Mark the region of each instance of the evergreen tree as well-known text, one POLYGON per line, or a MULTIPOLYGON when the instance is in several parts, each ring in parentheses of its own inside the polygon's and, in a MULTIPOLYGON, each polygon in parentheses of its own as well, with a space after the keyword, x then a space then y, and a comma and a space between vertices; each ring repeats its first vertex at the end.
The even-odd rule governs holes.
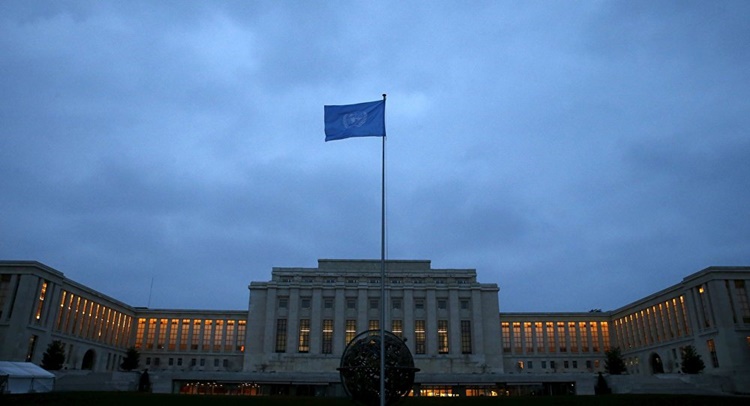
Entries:
POLYGON ((55 340, 49 344, 43 356, 41 365, 44 369, 49 370, 60 370, 65 362, 65 353, 64 346, 61 341, 55 340))
POLYGON ((689 345, 683 349, 682 354, 681 369, 683 373, 690 374, 698 374, 706 367, 700 355, 696 351, 695 347, 689 345))
POLYGON ((126 355, 121 364, 120 368, 126 371, 131 371, 139 368, 139 364, 140 354, 135 347, 129 347, 127 350, 126 355))
POLYGON ((611 389, 608 384, 601 372, 599 372, 598 375, 597 382, 595 386, 595 395, 611 394, 611 389))
POLYGON ((619 375, 626 371, 626 367, 620 351, 619 347, 615 347, 605 352, 606 359, 605 362, 605 369, 609 374, 614 375, 619 375))

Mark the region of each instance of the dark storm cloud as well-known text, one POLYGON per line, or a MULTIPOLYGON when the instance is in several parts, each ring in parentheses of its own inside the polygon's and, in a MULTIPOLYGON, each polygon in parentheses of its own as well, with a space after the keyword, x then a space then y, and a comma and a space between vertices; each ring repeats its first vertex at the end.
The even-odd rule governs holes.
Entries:
POLYGON ((388 92, 388 254, 390 258, 432 259, 434 267, 478 268, 479 280, 500 283, 503 311, 579 311, 615 308, 670 285, 705 266, 748 264, 748 141, 748 6, 742 2, 584 2, 573 5, 547 2, 406 3, 144 2, 8 2, 0 3, 0 213, 0 258, 40 260, 78 281, 130 304, 156 307, 245 309, 249 281, 268 279, 272 266, 314 266, 317 258, 375 258, 379 257, 380 139, 323 142, 322 106, 373 100, 388 92))

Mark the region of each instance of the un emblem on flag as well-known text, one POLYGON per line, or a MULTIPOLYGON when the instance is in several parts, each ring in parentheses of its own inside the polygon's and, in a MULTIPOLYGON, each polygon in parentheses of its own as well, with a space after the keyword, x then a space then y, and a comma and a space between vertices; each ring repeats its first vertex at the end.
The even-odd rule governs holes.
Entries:
POLYGON ((368 113, 363 111, 358 111, 360 112, 355 112, 343 115, 343 124, 345 128, 357 128, 363 126, 367 121, 368 113))

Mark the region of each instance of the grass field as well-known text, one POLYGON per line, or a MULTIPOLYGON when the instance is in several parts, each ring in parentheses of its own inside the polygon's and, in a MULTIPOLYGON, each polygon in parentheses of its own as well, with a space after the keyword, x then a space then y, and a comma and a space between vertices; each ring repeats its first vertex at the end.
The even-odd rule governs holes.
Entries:
MULTIPOLYGON (((45 394, 0 395, 0 406, 29 406, 33 405, 66 406, 88 405, 105 406, 257 406, 355 406, 354 402, 345 398, 281 397, 250 397, 228 396, 147 394, 128 392, 57 392, 45 394)), ((553 405, 557 406, 592 405, 625 406, 623 405, 653 406, 744 405, 750 404, 750 397, 715 397, 663 395, 608 395, 603 396, 513 397, 433 398, 408 398, 399 403, 400 406, 457 406, 461 405, 478 406, 532 406, 553 405)))

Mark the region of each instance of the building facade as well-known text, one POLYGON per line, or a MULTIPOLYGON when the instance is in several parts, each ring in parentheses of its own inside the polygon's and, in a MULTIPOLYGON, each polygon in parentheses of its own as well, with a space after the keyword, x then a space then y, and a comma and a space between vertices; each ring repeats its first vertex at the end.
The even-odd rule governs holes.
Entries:
MULTIPOLYGON (((456 396, 514 394, 592 393, 597 373, 605 371, 605 351, 616 346, 621 349, 631 381, 654 376, 685 378, 679 373, 682 350, 691 344, 707 365, 701 376, 711 377, 712 389, 728 393, 750 393, 750 267, 710 267, 686 277, 680 283, 612 311, 579 313, 502 313, 499 308, 497 283, 479 283, 474 269, 433 269, 429 261, 388 260, 386 264, 386 299, 380 297, 380 262, 368 260, 318 260, 318 268, 273 268, 270 281, 251 281, 248 309, 223 311, 135 308, 66 278, 63 273, 35 261, 0 261, 0 360, 41 363, 42 354, 51 342, 59 339, 65 346, 66 360, 62 377, 67 373, 115 374, 129 346, 141 353, 141 368, 148 368, 158 392, 201 393, 343 395, 336 369, 347 343, 360 332, 384 327, 404 339, 420 371, 416 375, 415 395, 456 396), (385 307, 385 320, 380 320, 381 306, 385 307)), ((627 384, 622 391, 638 391, 634 384, 627 384)))

